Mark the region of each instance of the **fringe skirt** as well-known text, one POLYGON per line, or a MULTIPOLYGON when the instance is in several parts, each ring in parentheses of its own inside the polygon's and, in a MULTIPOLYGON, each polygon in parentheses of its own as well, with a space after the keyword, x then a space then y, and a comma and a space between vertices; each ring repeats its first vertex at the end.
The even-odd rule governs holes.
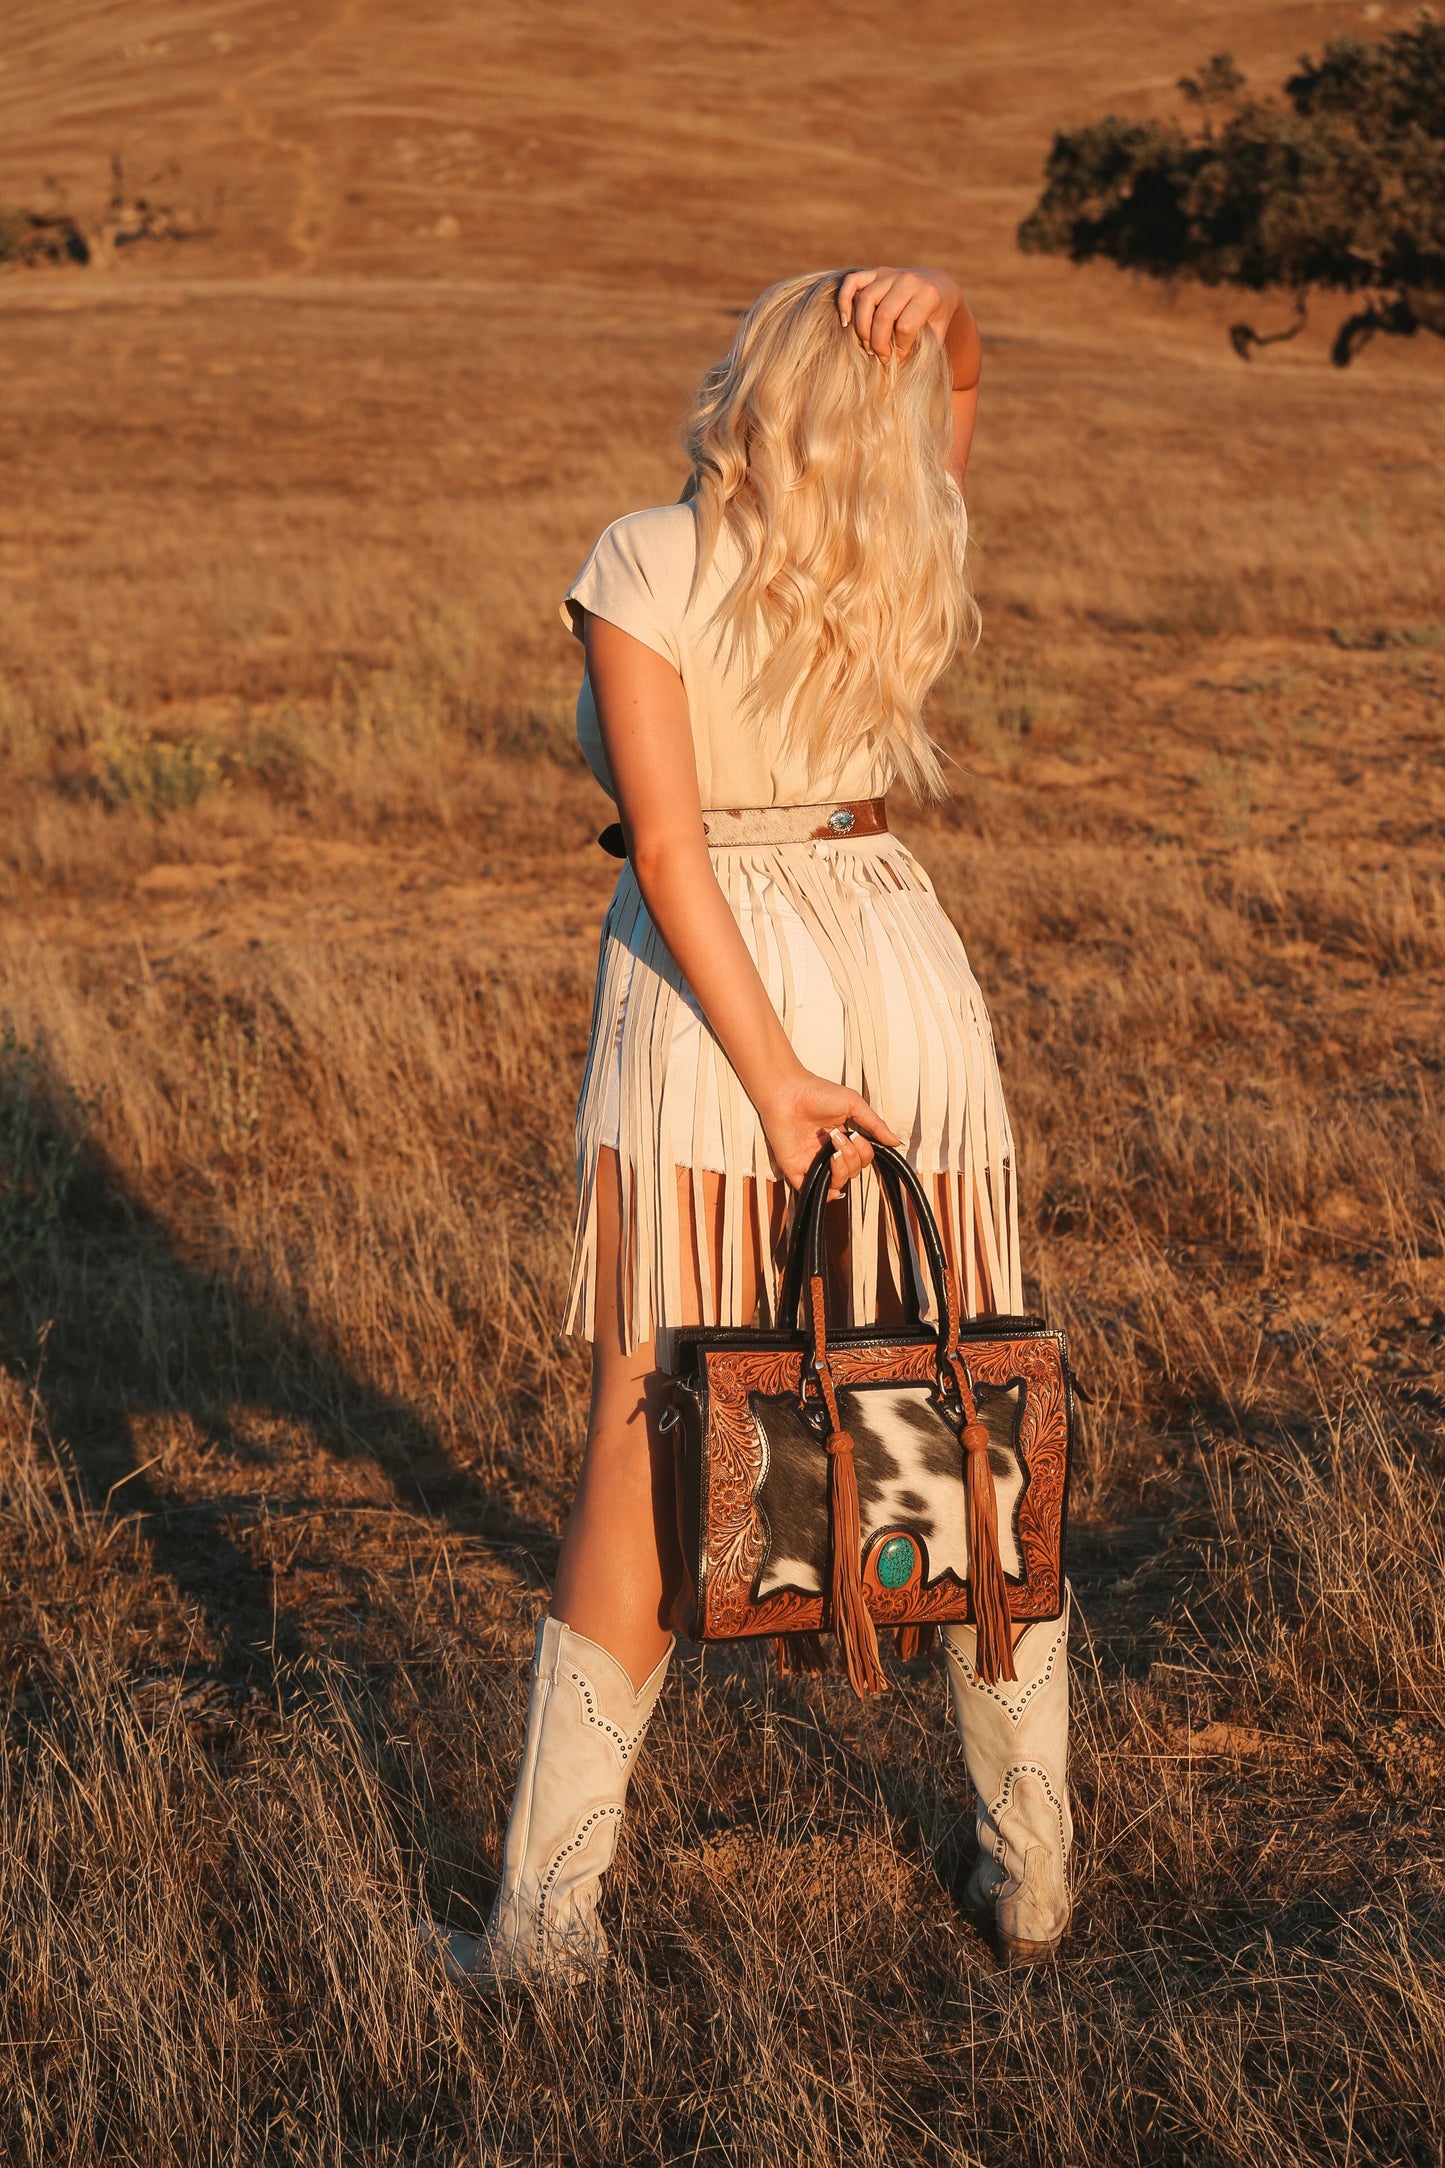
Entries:
MULTIPOLYGON (((961 941, 922 868, 894 835, 714 850, 711 863, 791 1041, 807 1068, 859 1091, 901 1138, 915 1167, 936 1196, 967 1311, 1018 1311, 1021 1297, 1014 1151, 987 1012, 961 941)), ((760 1121, 647 911, 629 864, 624 866, 603 924, 589 1052, 576 1115, 578 1206, 574 1257, 564 1330, 593 1337, 598 1262, 596 1192, 600 1150, 617 1150, 621 1176, 622 1305, 627 1349, 670 1335, 682 1323, 683 1255, 692 1279, 693 1231, 682 1226, 678 1169, 691 1169, 701 1323, 735 1325, 773 1317, 782 1260, 770 1252, 775 1168, 760 1121), (721 1255, 703 1222, 704 1172, 720 1178, 721 1255), (742 1267, 748 1246, 763 1263, 760 1287, 742 1267), (755 1245, 743 1241, 751 1217, 755 1245)), ((868 1173, 847 1187, 852 1318, 871 1320, 878 1295, 880 1195, 868 1173)))

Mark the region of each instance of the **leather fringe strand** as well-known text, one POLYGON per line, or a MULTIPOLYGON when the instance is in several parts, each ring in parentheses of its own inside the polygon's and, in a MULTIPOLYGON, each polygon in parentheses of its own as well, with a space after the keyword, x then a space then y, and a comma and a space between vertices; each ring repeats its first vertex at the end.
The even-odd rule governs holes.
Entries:
POLYGON ((989 1433, 979 1418, 970 1380, 962 1362, 954 1357, 953 1366, 965 1416, 961 1437, 968 1511, 969 1584, 976 1638, 976 1671, 981 1684, 1016 1680, 1012 1651, 1012 1625, 1009 1599, 999 1554, 997 1497, 989 1454, 989 1433))
POLYGON ((826 1669, 827 1659, 821 1635, 815 1632, 788 1632, 771 1637, 772 1654, 778 1671, 783 1676, 797 1674, 820 1674, 826 1669))
POLYGON ((884 1691, 887 1683, 881 1667, 875 1626, 868 1608, 861 1575, 861 1525, 853 1441, 848 1431, 834 1430, 826 1441, 829 1460, 829 1512, 831 1531, 830 1606, 832 1627, 845 1660, 851 1685, 860 1696, 884 1691))
POLYGON ((824 1397, 831 1429, 827 1440, 830 1543, 829 1622, 846 1664, 850 1682, 859 1697, 886 1690, 874 1622, 867 1606, 861 1571, 862 1535, 853 1439, 841 1426, 836 1393, 827 1360, 823 1280, 815 1275, 810 1282, 818 1381, 824 1397))

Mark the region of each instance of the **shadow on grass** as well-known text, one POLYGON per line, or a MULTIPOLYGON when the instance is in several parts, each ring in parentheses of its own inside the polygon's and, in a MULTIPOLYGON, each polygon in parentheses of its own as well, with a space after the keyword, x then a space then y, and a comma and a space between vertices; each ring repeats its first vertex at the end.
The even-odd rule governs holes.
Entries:
POLYGON ((200 1610, 229 1676, 262 1685, 303 1651, 299 1622, 278 1602, 276 1575, 237 1538, 267 1507, 266 1486, 218 1487, 210 1498, 179 1500, 168 1495, 142 1442, 151 1418, 181 1419, 193 1427, 201 1463, 265 1466, 266 1451, 249 1427, 270 1417, 303 1427, 308 1441, 338 1461, 364 1457, 385 1472, 401 1508, 470 1537, 536 1580, 551 1568, 557 1544, 553 1530, 524 1518, 453 1458, 433 1427, 406 1400, 375 1386, 282 1310, 242 1289, 226 1270, 193 1263, 101 1148, 83 1134, 73 1093, 29 1062, 0 1063, 0 1362, 36 1394, 48 1433, 67 1448, 85 1503, 133 1520, 150 1547, 155 1569, 200 1610), (233 1411, 247 1410, 247 1432, 238 1432, 233 1411))

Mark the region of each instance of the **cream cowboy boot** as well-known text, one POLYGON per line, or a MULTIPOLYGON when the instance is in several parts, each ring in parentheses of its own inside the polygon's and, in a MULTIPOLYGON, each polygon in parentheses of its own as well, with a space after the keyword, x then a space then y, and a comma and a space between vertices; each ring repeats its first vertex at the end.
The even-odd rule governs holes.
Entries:
POLYGON ((486 1930, 481 1937, 422 1926, 423 1944, 441 1943, 446 1973, 455 1980, 511 1979, 549 1974, 576 1982, 595 1970, 608 1945, 597 1912, 601 1876, 613 1860, 633 1760, 663 1685, 672 1655, 671 1647, 636 1693, 627 1672, 605 1649, 549 1616, 539 1622, 523 1759, 504 1844, 502 1877, 486 1930))
POLYGON ((983 1685, 975 1678, 975 1630, 966 1626, 946 1626, 942 1633, 956 1722, 976 1794, 976 1826, 980 1855, 967 1886, 965 1901, 976 1912, 993 1915, 1001 1951, 1015 1962, 1034 1962, 1052 1955, 1063 1938, 1072 1911, 1066 1870, 1073 1829, 1066 1786, 1068 1722, 1067 1640, 1072 1598, 1068 1591, 1062 1618, 1030 1625, 1014 1649, 1017 1681, 983 1685))

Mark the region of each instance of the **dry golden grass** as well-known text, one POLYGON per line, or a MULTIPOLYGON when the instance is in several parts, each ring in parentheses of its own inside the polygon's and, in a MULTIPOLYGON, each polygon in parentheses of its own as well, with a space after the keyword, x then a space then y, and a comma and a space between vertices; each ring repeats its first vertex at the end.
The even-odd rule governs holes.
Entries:
MULTIPOLYGON (((213 941, 176 940, 193 889, 143 883, 120 930, 10 932, 2 1000, 22 1043, 45 1046, 41 1134, 86 1137, 63 1211, 7 1299, 6 1653, 11 1683, 3 1890, 14 2156, 137 2160, 1306 2161, 1426 2159, 1445 2062, 1439 1909, 1442 1225, 1436 1010, 1443 933, 1427 855, 1380 873, 1262 841, 1225 842, 1204 786, 1164 835, 1062 786, 1052 834, 1009 833, 1036 786, 1002 761, 920 835, 992 992, 1026 1158, 1032 1270, 1096 1394, 1076 1486, 1081 1909, 1070 1964, 1056 1979, 1002 1976, 953 1908, 968 1851, 966 1789, 932 1672, 900 1677, 886 1709, 862 1712, 838 1680, 777 1682, 747 1653, 686 1659, 658 1720, 609 1908, 619 1963, 602 1999, 475 2008, 415 1968, 407 1928, 418 1901, 471 1920, 486 1907, 519 1738, 522 1662, 575 1463, 585 1372, 555 1337, 571 1190, 565 1131, 587 1009, 584 942, 519 917, 514 948, 454 925, 338 919, 278 932, 247 868, 276 863, 267 796, 241 793, 242 836, 202 807, 167 822, 161 869, 186 881, 232 851, 242 871, 202 889, 213 941)), ((326 892, 358 895, 396 873, 385 848, 354 843, 326 892)), ((109 813, 119 878, 138 814, 109 813)), ((1056 688, 1053 761, 1078 751, 1056 688)))
POLYGON ((115 147, 215 230, 98 272, 5 278, 0 711, 0 2145, 23 2164, 662 2164, 1438 2165, 1444 2072, 1445 1147, 1441 1144, 1445 637, 1438 358, 1376 348, 1349 378, 1327 372, 1322 334, 1244 370, 1223 346, 1228 305, 1018 261, 1010 246, 1053 126, 1114 108, 1163 110, 1175 75, 1226 45, 1264 80, 1357 13, 1336 5, 1020 7, 968 26, 942 7, 558 9, 282 5, 86 2, 16 19, 0 197, 27 202, 52 172, 83 206, 115 147), (603 1994, 487 2003, 442 1989, 411 1952, 418 1904, 473 1924, 489 1903, 520 1737, 524 1667, 579 1452, 586 1359, 556 1336, 571 1220, 570 1120, 609 868, 591 842, 602 808, 569 743, 574 660, 551 612, 597 525, 677 487, 672 433, 687 380, 768 276, 901 248, 961 263, 989 336, 988 396, 971 488, 987 637, 936 702, 959 787, 946 808, 901 820, 961 927, 991 1000, 1023 1155, 1027 1271, 1093 1391, 1073 1490, 1080 1911, 1065 1967, 1003 1974, 955 1908, 972 1843, 965 1776, 928 1667, 864 1710, 836 1677, 776 1681, 754 1651, 687 1652, 657 1718, 606 1908, 618 1955, 603 1994))

